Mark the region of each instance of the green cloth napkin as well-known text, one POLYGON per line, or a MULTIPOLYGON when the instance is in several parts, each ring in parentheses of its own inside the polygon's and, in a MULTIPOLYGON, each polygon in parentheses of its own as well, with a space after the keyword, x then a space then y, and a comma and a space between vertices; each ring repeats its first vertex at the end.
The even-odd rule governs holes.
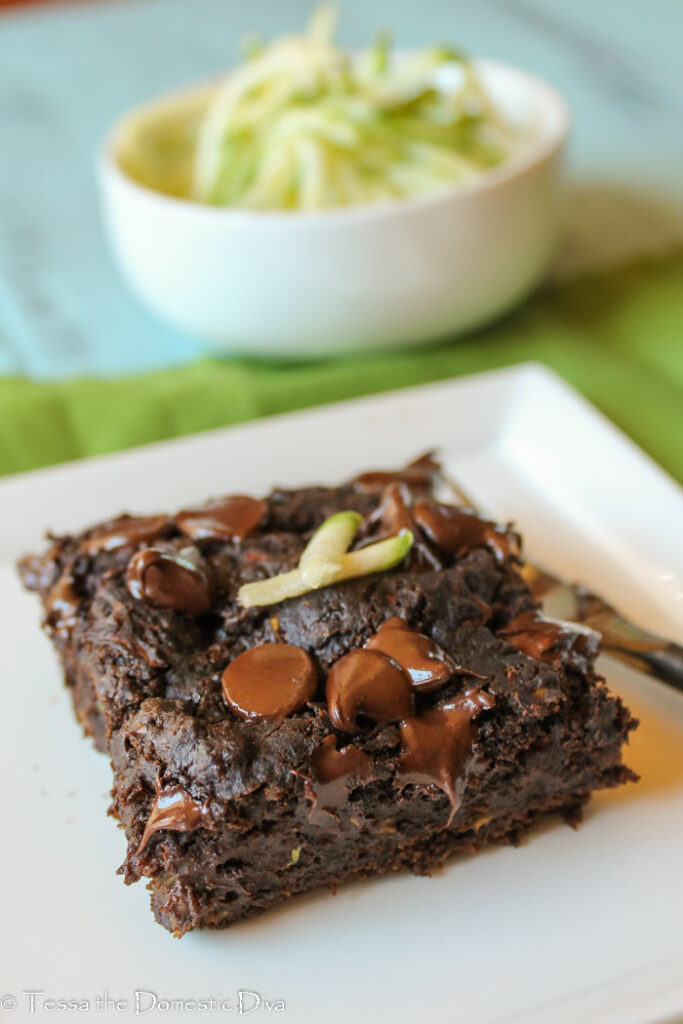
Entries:
POLYGON ((208 359, 185 367, 132 378, 41 383, 16 378, 0 380, 0 473, 5 474, 333 401, 531 360, 544 362, 577 388, 677 478, 683 481, 683 252, 669 257, 547 288, 501 323, 464 339, 384 353, 292 364, 233 359, 208 359))

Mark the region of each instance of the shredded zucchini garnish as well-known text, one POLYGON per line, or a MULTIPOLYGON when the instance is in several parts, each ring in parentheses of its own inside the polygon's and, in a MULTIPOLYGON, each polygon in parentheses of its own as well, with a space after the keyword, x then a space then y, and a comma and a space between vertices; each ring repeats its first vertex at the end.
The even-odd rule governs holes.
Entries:
POLYGON ((199 203, 254 210, 317 210, 396 199, 467 181, 505 160, 523 144, 531 129, 520 130, 492 101, 474 64, 453 48, 435 46, 405 53, 394 53, 388 35, 379 35, 373 46, 359 53, 348 53, 335 44, 336 12, 332 6, 318 8, 305 34, 284 36, 268 44, 253 36, 243 43, 243 62, 217 83, 168 98, 133 113, 120 124, 117 141, 118 160, 126 173, 147 187, 199 203))
POLYGON ((349 548, 362 522, 362 517, 349 509, 329 517, 315 532, 305 549, 296 568, 269 578, 241 585, 237 597, 243 607, 251 607, 273 605, 289 598, 302 595, 337 582, 393 568, 405 558, 413 544, 413 534, 404 528, 396 535, 349 552, 349 548))
POLYGON ((333 44, 336 19, 334 7, 319 7, 304 35, 283 37, 267 45, 250 41, 247 60, 220 83, 200 120, 193 159, 191 197, 202 203, 252 209, 323 209, 401 197, 464 181, 501 162, 516 147, 517 134, 493 105, 473 68, 461 54, 449 48, 432 47, 394 58, 387 36, 380 36, 373 47, 354 57, 333 44))

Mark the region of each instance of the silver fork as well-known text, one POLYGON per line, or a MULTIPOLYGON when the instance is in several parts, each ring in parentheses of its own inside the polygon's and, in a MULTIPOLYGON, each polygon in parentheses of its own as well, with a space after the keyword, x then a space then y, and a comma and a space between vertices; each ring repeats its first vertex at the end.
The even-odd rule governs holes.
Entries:
MULTIPOLYGON (((603 651, 621 661, 683 692, 683 647, 664 638, 643 629, 630 621, 599 596, 580 584, 571 584, 532 563, 526 563, 522 570, 522 574, 530 586, 534 595, 541 604, 544 612, 548 616, 583 625, 601 634, 603 651)), ((442 473, 444 481, 462 503, 476 512, 480 511, 465 490, 448 474, 442 473)))

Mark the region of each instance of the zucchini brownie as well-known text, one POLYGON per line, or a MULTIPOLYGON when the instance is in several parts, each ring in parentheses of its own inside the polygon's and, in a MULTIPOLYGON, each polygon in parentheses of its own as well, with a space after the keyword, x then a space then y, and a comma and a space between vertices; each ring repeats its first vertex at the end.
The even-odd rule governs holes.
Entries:
POLYGON ((125 830, 128 851, 120 869, 128 883, 147 878, 155 918, 177 936, 201 926, 223 927, 316 887, 404 869, 426 875, 456 853, 520 840, 540 815, 556 810, 574 824, 591 792, 636 778, 621 762, 621 748, 636 723, 594 670, 599 637, 581 628, 545 619, 521 574, 520 536, 463 508, 437 499, 443 484, 434 458, 425 457, 397 472, 368 472, 336 488, 277 489, 264 499, 234 494, 170 516, 121 516, 74 536, 51 537, 48 550, 20 562, 24 584, 42 597, 45 626, 60 656, 78 719, 111 760, 114 778, 112 812, 125 830))

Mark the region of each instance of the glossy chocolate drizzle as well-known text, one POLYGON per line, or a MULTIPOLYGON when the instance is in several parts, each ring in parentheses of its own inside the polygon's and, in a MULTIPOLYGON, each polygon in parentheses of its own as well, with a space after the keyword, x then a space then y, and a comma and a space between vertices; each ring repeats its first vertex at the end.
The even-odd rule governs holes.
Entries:
POLYGON ((129 591, 136 599, 145 601, 160 607, 165 607, 194 616, 200 615, 207 611, 211 604, 211 589, 208 568, 195 549, 183 549, 178 553, 159 548, 147 548, 135 554, 129 562, 126 573, 126 583, 129 591))
POLYGON ((139 517, 124 515, 101 526, 83 543, 83 550, 90 554, 96 554, 103 551, 112 551, 127 546, 135 546, 142 543, 149 544, 170 532, 172 525, 171 521, 167 516, 139 517))
POLYGON ((432 501, 417 500, 411 510, 415 520, 432 543, 441 551, 456 556, 478 547, 488 547, 500 563, 519 556, 519 541, 513 531, 503 529, 495 523, 482 518, 472 511, 455 506, 446 505, 432 501))
POLYGON ((410 566, 424 570, 437 570, 444 567, 444 561, 429 543, 413 517, 411 509, 412 495, 408 487, 403 483, 393 483, 385 488, 380 504, 370 520, 370 524, 379 523, 379 536, 371 538, 370 542, 397 534, 402 529, 409 529, 415 538, 408 557, 410 566))
POLYGON ((399 774, 404 785, 415 784, 419 786, 437 785, 448 796, 451 806, 445 828, 449 826, 459 805, 466 781, 474 761, 477 733, 473 721, 481 711, 489 709, 494 706, 494 698, 480 690, 474 689, 443 705, 433 708, 400 723, 402 752, 399 763, 399 774))
POLYGON ((563 655, 577 654, 586 656, 595 654, 599 645, 598 634, 588 635, 560 622, 544 618, 540 611, 532 610, 519 615, 499 631, 500 635, 524 654, 557 668, 561 666, 563 655))
POLYGON ((431 452, 415 460, 402 469, 391 471, 371 471, 363 473, 354 478, 352 482, 358 489, 371 492, 382 492, 388 486, 394 484, 404 484, 414 491, 429 491, 441 470, 439 463, 431 452))
POLYGON ((235 658, 225 670, 222 677, 222 687, 225 700, 236 715, 243 719, 279 720, 286 717, 302 707, 313 698, 317 685, 317 673, 311 658, 306 651, 293 645, 279 642, 263 644, 243 652, 235 658))
POLYGON ((314 800, 309 815, 309 820, 315 824, 324 824, 338 809, 346 804, 350 791, 354 785, 367 780, 372 772, 372 762, 370 757, 352 743, 337 751, 335 735, 331 734, 324 739, 311 758, 311 777, 308 781, 308 791, 314 800))
POLYGON ((388 536, 396 534, 403 529, 414 531, 415 523, 410 511, 411 494, 405 484, 393 483, 384 488, 379 506, 371 518, 381 523, 383 530, 388 536))
POLYGON ((193 540, 242 540, 259 526, 263 519, 266 507, 264 501, 245 495, 232 495, 209 503, 198 509, 183 510, 177 514, 176 521, 178 528, 193 540))
MULTIPOLYGON (((326 692, 331 723, 342 732, 358 733, 371 726, 398 722, 402 748, 398 768, 401 785, 437 786, 448 796, 451 807, 446 827, 450 824, 459 804, 464 786, 475 761, 477 732, 474 720, 480 712, 494 706, 494 698, 480 689, 472 689, 444 704, 422 711, 415 710, 414 693, 431 692, 444 685, 458 672, 464 672, 444 650, 430 638, 409 628, 403 619, 393 617, 386 621, 361 650, 352 651, 333 665, 328 676, 326 692)), ((327 803, 336 811, 345 801, 345 791, 351 787, 344 779, 346 761, 336 749, 334 737, 327 737, 312 759, 313 788, 319 804, 321 800, 320 785, 325 785, 327 776, 321 775, 321 765, 328 766, 329 782, 335 784, 327 803)), ((352 747, 355 753, 347 755, 349 772, 355 769, 359 751, 352 747)))
POLYGON ((200 827, 207 817, 208 809, 199 804, 180 786, 176 786, 163 791, 158 789, 137 853, 138 855, 144 850, 152 835, 157 831, 164 829, 185 832, 200 827))
POLYGON ((391 535, 402 529, 410 529, 415 539, 409 558, 409 567, 426 570, 443 568, 450 558, 457 557, 477 547, 487 547, 500 563, 520 557, 519 538, 512 530, 502 528, 492 521, 484 519, 469 508, 438 503, 432 496, 433 485, 442 472, 439 464, 430 453, 402 470, 386 472, 377 471, 360 475, 354 481, 355 485, 364 490, 382 494, 381 501, 369 521, 371 531, 379 525, 379 537, 391 535))
POLYGON ((415 690, 422 693, 430 692, 441 687, 455 674, 464 670, 458 668, 453 660, 437 643, 427 636, 409 628, 404 620, 398 617, 392 617, 384 622, 378 631, 365 644, 366 649, 380 651, 392 659, 407 673, 415 690))
POLYGON ((81 600, 75 588, 73 576, 69 573, 64 573, 52 587, 46 602, 46 608, 45 623, 56 636, 67 637, 78 621, 78 612, 81 600))
POLYGON ((390 657, 378 650, 359 649, 350 652, 335 663, 329 673, 326 686, 326 693, 330 717, 334 726, 341 731, 355 733, 368 729, 375 725, 387 724, 411 715, 414 708, 413 689, 409 675, 390 657))

